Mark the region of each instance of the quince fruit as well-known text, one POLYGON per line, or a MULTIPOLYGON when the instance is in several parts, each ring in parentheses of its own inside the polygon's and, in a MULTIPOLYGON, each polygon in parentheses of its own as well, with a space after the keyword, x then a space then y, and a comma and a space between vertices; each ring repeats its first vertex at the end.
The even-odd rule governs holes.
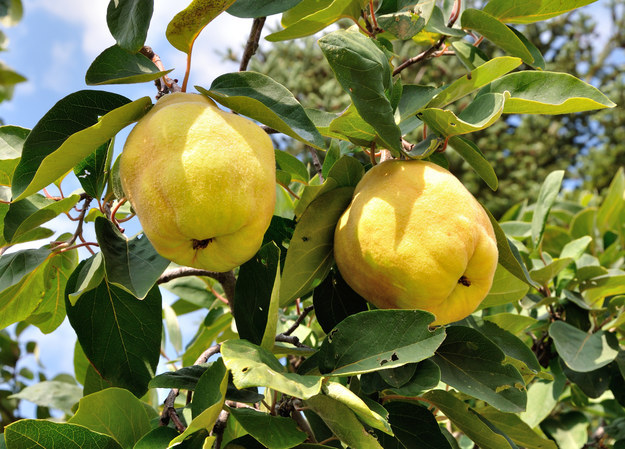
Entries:
POLYGON ((448 171, 435 164, 421 161, 400 161, 392 160, 381 163, 368 171, 357 186, 351 203, 340 219, 335 230, 334 245, 335 259, 340 272, 348 284, 363 297, 378 308, 420 309, 433 313, 436 318, 432 325, 442 325, 462 319, 474 311, 490 290, 498 260, 498 253, 495 235, 487 213, 460 181, 448 171))
POLYGON ((259 126, 245 118, 219 109, 213 101, 199 94, 176 93, 163 96, 155 105, 136 125, 128 136, 121 156, 120 175, 124 191, 139 219, 146 235, 158 253, 179 264, 219 272, 228 271, 250 259, 258 250, 271 220, 275 204, 275 160, 272 141, 259 126))

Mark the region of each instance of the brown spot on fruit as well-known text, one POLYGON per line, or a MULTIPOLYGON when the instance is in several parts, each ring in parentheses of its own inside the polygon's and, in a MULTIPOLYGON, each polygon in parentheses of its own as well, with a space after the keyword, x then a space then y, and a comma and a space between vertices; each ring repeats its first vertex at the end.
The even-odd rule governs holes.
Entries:
POLYGON ((196 239, 192 239, 192 247, 194 250, 203 249, 207 247, 213 240, 213 238, 209 238, 209 239, 198 240, 196 239))
POLYGON ((464 286, 468 287, 472 284, 471 283, 468 278, 467 278, 463 275, 458 281, 458 283, 463 285, 464 286))

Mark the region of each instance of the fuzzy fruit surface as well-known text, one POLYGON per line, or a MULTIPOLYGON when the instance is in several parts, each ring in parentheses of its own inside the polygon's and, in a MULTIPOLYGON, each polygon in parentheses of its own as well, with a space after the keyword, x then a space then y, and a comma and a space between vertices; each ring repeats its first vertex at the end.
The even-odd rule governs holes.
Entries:
POLYGON ((498 252, 493 228, 484 209, 456 177, 446 170, 432 163, 420 161, 386 161, 369 170, 357 186, 351 203, 340 219, 335 230, 334 253, 339 271, 350 286, 372 304, 379 308, 420 309, 433 313, 436 317, 433 325, 447 324, 464 318, 474 311, 490 290, 498 260, 498 252))
POLYGON ((163 96, 137 124, 128 137, 121 156, 120 175, 123 188, 140 221, 146 236, 161 255, 179 264, 219 272, 227 271, 249 260, 259 248, 272 217, 275 203, 275 160, 272 141, 261 128, 248 119, 219 109, 213 101, 199 94, 176 93, 163 96))

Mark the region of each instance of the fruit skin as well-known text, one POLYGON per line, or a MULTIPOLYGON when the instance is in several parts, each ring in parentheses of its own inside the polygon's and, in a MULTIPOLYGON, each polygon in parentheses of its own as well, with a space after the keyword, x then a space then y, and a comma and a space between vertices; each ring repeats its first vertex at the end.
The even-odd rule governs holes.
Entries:
POLYGON ((498 259, 496 239, 488 215, 477 201, 455 176, 439 166, 429 162, 392 160, 381 163, 367 172, 357 186, 351 203, 337 224, 334 240, 334 255, 339 271, 353 289, 378 308, 422 309, 433 313, 437 318, 431 325, 442 325, 462 319, 473 312, 490 290, 498 259))
POLYGON ((275 204, 275 157, 271 140, 261 128, 246 118, 219 109, 213 101, 199 94, 175 93, 162 97, 150 111, 139 121, 126 140, 120 163, 120 175, 123 188, 142 225, 145 234, 158 252, 165 257, 179 264, 219 272, 228 271, 250 259, 258 250, 272 217, 275 204))

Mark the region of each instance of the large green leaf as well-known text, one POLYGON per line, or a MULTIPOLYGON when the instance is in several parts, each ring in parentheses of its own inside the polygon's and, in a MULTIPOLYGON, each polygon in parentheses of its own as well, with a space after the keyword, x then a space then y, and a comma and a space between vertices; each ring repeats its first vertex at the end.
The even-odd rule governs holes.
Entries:
POLYGON ((373 410, 357 395, 348 388, 337 382, 329 381, 324 383, 322 390, 324 394, 342 403, 347 406, 367 425, 391 435, 393 434, 390 425, 385 417, 373 410))
POLYGON ((543 71, 522 71, 506 75, 483 88, 478 94, 501 92, 509 92, 510 96, 506 101, 504 108, 504 113, 515 114, 563 114, 614 107, 616 105, 596 88, 567 73, 562 73, 543 71))
POLYGON ((305 376, 286 372, 286 368, 269 352, 244 340, 228 340, 222 344, 221 352, 225 365, 232 373, 235 386, 240 389, 249 387, 262 386, 303 399, 309 398, 319 393, 323 377, 317 376, 305 376))
POLYGON ((500 305, 509 304, 513 303, 524 297, 529 290, 528 284, 512 274, 500 264, 498 264, 490 291, 479 306, 478 309, 483 309, 500 305))
POLYGON ((280 305, 285 306, 295 299, 305 294, 321 283, 328 273, 333 263, 333 246, 334 232, 337 222, 351 201, 354 187, 342 187, 321 195, 314 199, 303 214, 295 229, 287 254, 281 281, 280 298, 280 305))
POLYGON ((522 420, 532 428, 534 428, 548 416, 557 405, 560 397, 566 387, 567 381, 560 368, 556 360, 551 365, 551 370, 554 380, 550 381, 539 379, 529 385, 527 393, 528 397, 527 410, 518 415, 522 420))
POLYGON ((93 198, 101 198, 108 181, 114 148, 114 139, 111 139, 110 141, 101 145, 94 151, 74 167, 74 173, 78 179, 81 185, 87 194, 93 198))
POLYGON ((511 55, 519 57, 525 62, 530 65, 535 61, 531 53, 521 40, 513 31, 499 20, 486 12, 478 9, 469 8, 464 11, 461 16, 461 21, 462 27, 476 31, 502 49, 511 55))
POLYGON ((477 409, 478 413, 483 416, 505 434, 520 447, 531 449, 557 449, 556 444, 551 440, 540 436, 515 414, 501 412, 491 407, 485 406, 477 409))
POLYGON ((273 347, 276 331, 278 316, 278 294, 280 287, 280 250, 272 241, 263 246, 253 258, 241 266, 238 274, 235 293, 233 312, 240 337, 269 350, 273 347))
POLYGON ((437 350, 433 360, 441 369, 441 380, 462 392, 485 401, 501 411, 518 412, 525 410, 526 400, 525 386, 522 376, 512 365, 504 364, 505 355, 503 351, 494 343, 489 340, 476 330, 461 326, 449 326, 447 330, 447 337, 437 350))
POLYGON ((307 439, 307 435, 298 429, 295 421, 287 417, 275 416, 263 412, 248 408, 230 408, 229 410, 231 415, 243 428, 246 431, 267 448, 278 449, 286 449, 291 448, 307 439))
POLYGON ((122 448, 132 448, 139 439, 151 429, 148 415, 142 402, 125 389, 117 388, 108 388, 99 392, 87 396, 81 399, 76 413, 69 419, 68 423, 81 425, 93 431, 108 435, 116 440, 122 448))
POLYGON ((149 386, 151 388, 176 388, 194 391, 199 379, 206 371, 210 364, 206 363, 184 367, 174 371, 162 373, 156 376, 150 381, 149 386))
POLYGON ((401 150, 401 132, 394 120, 394 110, 385 92, 390 92, 393 87, 391 68, 386 54, 375 44, 373 40, 357 32, 344 30, 330 33, 320 39, 319 44, 337 79, 341 85, 349 94, 360 116, 370 125, 374 128, 386 147, 398 154, 401 150))
POLYGON ((65 304, 65 287, 69 277, 78 264, 78 254, 77 249, 60 253, 53 256, 46 265, 43 276, 44 288, 45 293, 36 309, 32 311, 31 315, 27 318, 27 322, 36 326, 45 334, 50 333, 60 326, 64 320, 66 315, 65 304))
POLYGON ((199 91, 227 107, 241 114, 245 115, 281 132, 305 143, 321 149, 325 149, 325 142, 300 104, 289 90, 265 74, 249 71, 224 74, 218 77, 212 82, 209 90, 196 86, 199 91))
POLYGON ((4 220, 4 239, 9 243, 17 240, 28 232, 51 220, 60 214, 67 212, 72 209, 80 199, 80 195, 72 195, 66 198, 56 201, 45 197, 39 194, 35 194, 24 199, 11 204, 4 220))
POLYGON ((423 395, 424 399, 429 403, 439 408, 442 413, 449 418, 452 423, 456 426, 482 449, 513 449, 506 438, 492 430, 469 405, 459 399, 450 392, 439 390, 432 390, 423 395))
POLYGON ((350 18, 355 21, 359 20, 361 13, 362 0, 327 0, 319 2, 302 1, 283 16, 282 23, 285 29, 268 35, 266 39, 271 42, 294 39, 314 34, 342 18, 350 18))
POLYGON ((71 305, 68 295, 76 290, 79 275, 85 263, 83 260, 72 274, 66 285, 66 309, 69 320, 76 333, 81 346, 89 360, 99 373, 110 385, 126 388, 139 397, 146 393, 148 383, 153 376, 160 356, 160 346, 162 331, 162 315, 161 296, 158 288, 154 287, 143 300, 139 300, 125 291, 104 281, 94 288, 82 294, 75 304, 71 305))
POLYGON ((14 200, 20 200, 45 187, 67 172, 101 145, 111 139, 123 128, 142 117, 151 103, 148 96, 130 103, 127 98, 110 92, 84 90, 69 95, 54 105, 35 126, 24 143, 23 156, 15 171, 12 188, 14 200))
POLYGON ((319 368, 322 373, 336 375, 350 375, 390 368, 421 361, 432 356, 445 337, 444 329, 440 328, 432 332, 428 327, 435 317, 427 312, 416 310, 373 310, 350 315, 332 330, 322 344, 319 353, 319 368), (380 335, 384 335, 384 339, 380 340, 380 335), (356 340, 359 345, 353 345, 356 340))
POLYGON ((597 0, 568 0, 565 2, 558 0, 492 0, 484 7, 484 11, 497 18, 503 22, 525 24, 549 19, 594 2, 597 0))
POLYGON ((456 136, 449 139, 449 146, 458 153, 485 182, 494 192, 498 187, 498 179, 493 168, 476 145, 472 142, 462 137, 456 136))
POLYGON ((48 249, 42 248, 37 250, 33 249, 19 251, 0 257, 0 328, 5 328, 9 325, 26 319, 38 306, 45 294, 45 280, 46 268, 49 262, 51 254, 48 249))
POLYGON ((60 410, 70 415, 73 414, 72 407, 83 397, 82 387, 66 382, 55 380, 43 381, 27 387, 23 389, 18 393, 10 396, 9 398, 14 398, 26 400, 42 407, 48 407, 60 410))
POLYGON ((455 101, 473 92, 499 78, 518 67, 522 63, 521 59, 514 57, 505 56, 495 58, 484 63, 470 72, 469 74, 463 76, 447 86, 427 103, 427 108, 442 108, 455 101))
POLYGON ((237 17, 244 18, 249 18, 264 17, 285 11, 293 7, 303 0, 264 0, 261 4, 256 0, 236 0, 227 10, 228 13, 237 17))
POLYGON ((603 201, 597 212, 596 224, 600 231, 604 232, 608 230, 619 231, 619 226, 623 226, 620 216, 625 209, 625 172, 623 167, 620 167, 613 178, 603 201))
MULTIPOLYGON (((223 407, 228 383, 228 373, 220 358, 203 374, 198 383, 192 406, 193 418, 184 432, 171 441, 169 447, 171 447, 183 441, 197 431, 203 430, 210 432, 215 424, 223 407)), ((209 445, 197 446, 198 448, 207 447, 212 447, 209 445)), ((183 443, 180 447, 185 447, 183 443)))
POLYGON ((166 36, 169 42, 177 49, 185 53, 190 54, 195 40, 204 27, 225 10, 234 3, 234 0, 193 0, 186 8, 174 16, 168 25, 166 31, 166 36))
POLYGON ((625 293, 625 274, 620 273, 618 274, 610 274, 591 278, 583 283, 583 296, 587 303, 594 306, 600 306, 603 299, 608 296, 623 294, 625 293))
POLYGON ((8 449, 123 449, 112 437, 92 431, 80 425, 65 423, 61 423, 45 420, 20 420, 6 427, 4 436, 8 449))
POLYGON ((153 12, 153 0, 110 0, 107 10, 107 22, 109 30, 116 40, 118 45, 127 52, 136 52, 140 50, 144 44, 147 34, 151 17, 153 12))
POLYGON ((388 437, 380 432, 376 432, 378 439, 385 448, 396 447, 399 449, 409 448, 430 449, 451 449, 452 447, 441 432, 439 425, 432 413, 424 406, 409 402, 392 401, 384 405, 389 413, 389 420, 394 433, 397 439, 401 442, 402 446, 396 445, 389 441, 387 446, 387 441, 388 437))
POLYGON ((159 255, 146 237, 141 235, 128 240, 111 221, 103 217, 97 217, 95 223, 96 235, 104 258, 106 275, 108 282, 120 287, 140 299, 144 298, 155 284, 157 280, 171 262, 159 255))
POLYGON ((534 281, 542 285, 544 285, 551 281, 554 278, 563 270, 573 262, 573 258, 565 257, 567 258, 557 258, 545 266, 540 268, 530 270, 530 275, 534 281))
POLYGON ((549 326, 549 335, 553 340, 557 351, 568 367, 577 372, 587 372, 596 370, 612 362, 618 354, 618 344, 616 336, 612 333, 601 331, 593 333, 587 333, 563 321, 556 321, 549 326))
POLYGON ((558 170, 549 174, 541 186, 532 219, 531 233, 533 246, 537 248, 542 239, 549 213, 558 195, 562 182, 564 174, 564 170, 558 170))
POLYGON ((458 115, 448 109, 427 108, 417 113, 417 116, 438 134, 445 137, 448 137, 471 133, 488 127, 497 121, 503 112, 504 105, 507 94, 494 94, 491 96, 481 95, 474 100, 458 115))
POLYGON ((140 53, 130 53, 124 49, 114 45, 104 50, 92 63, 87 70, 85 77, 86 85, 126 84, 139 83, 151 81, 160 78, 173 70, 162 71, 148 58, 140 53))
POLYGON ((310 398, 304 402, 305 406, 309 408, 322 418, 324 422, 337 437, 344 443, 350 447, 361 449, 382 449, 382 447, 372 435, 368 433, 349 407, 338 401, 325 395, 320 394, 310 398))

